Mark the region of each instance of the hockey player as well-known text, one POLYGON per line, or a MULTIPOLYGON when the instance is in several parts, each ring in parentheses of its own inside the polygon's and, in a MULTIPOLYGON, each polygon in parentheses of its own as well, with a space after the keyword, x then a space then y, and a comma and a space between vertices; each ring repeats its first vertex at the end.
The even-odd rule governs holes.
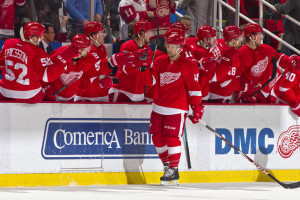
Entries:
POLYGON ((248 23, 244 29, 244 35, 246 44, 239 49, 237 56, 241 60, 240 64, 241 82, 241 90, 238 96, 241 101, 245 103, 265 103, 270 102, 270 98, 269 94, 276 81, 280 78, 281 73, 278 68, 277 71, 276 78, 272 81, 265 87, 254 97, 251 96, 254 92, 260 89, 262 85, 266 83, 270 78, 273 70, 272 59, 274 56, 277 62, 277 67, 285 68, 289 61, 289 57, 283 54, 279 54, 270 46, 262 43, 264 37, 262 27, 254 23, 248 23))
POLYGON ((231 100, 233 91, 239 90, 238 86, 240 85, 239 80, 237 75, 239 68, 239 60, 236 56, 237 52, 236 46, 237 48, 243 40, 243 34, 240 28, 233 25, 228 25, 223 30, 223 36, 224 40, 219 38, 216 48, 212 52, 218 52, 219 62, 215 70, 215 75, 210 81, 209 101, 207 102, 214 103, 229 103, 231 100))
POLYGON ((90 69, 83 74, 82 79, 81 85, 74 98, 74 101, 88 101, 107 102, 109 101, 108 92, 112 85, 112 80, 109 76, 111 69, 111 65, 109 65, 107 55, 106 49, 104 45, 104 39, 106 35, 104 26, 98 22, 89 22, 84 29, 85 33, 90 39, 92 43, 90 53, 93 57, 95 63, 91 63, 90 69))
POLYGON ((66 69, 66 65, 77 53, 78 49, 76 45, 71 45, 67 48, 66 48, 58 54, 49 57, 45 51, 38 47, 38 46, 46 31, 44 26, 36 22, 29 22, 24 27, 24 40, 18 39, 7 39, 4 44, 0 57, 0 66, 5 67, 3 79, 0 82, 0 92, 5 98, 12 99, 18 102, 33 103, 37 103, 42 101, 45 94, 40 83, 44 82, 51 82, 58 78, 66 69))
POLYGON ((156 80, 156 88, 154 97, 153 108, 150 121, 150 132, 153 136, 152 137, 153 143, 164 166, 164 174, 160 179, 162 184, 168 184, 171 182, 178 184, 179 175, 178 170, 178 166, 181 154, 181 143, 180 139, 182 135, 186 117, 190 104, 194 115, 189 117, 193 123, 197 123, 203 114, 203 106, 200 105, 201 97, 201 89, 199 83, 198 84, 199 70, 198 65, 180 55, 184 41, 184 34, 179 32, 175 32, 166 36, 166 46, 168 54, 158 57, 154 62, 152 70, 152 73, 156 80))
POLYGON ((272 103, 286 103, 290 105, 291 109, 296 115, 300 117, 300 57, 296 55, 292 55, 290 58, 290 67, 285 69, 286 70, 283 75, 275 85, 271 93, 273 95, 271 96, 277 98, 272 101, 272 103))
MULTIPOLYGON (((75 44, 79 46, 80 55, 74 57, 71 61, 67 63, 67 69, 61 76, 48 86, 44 88, 46 88, 46 100, 70 101, 73 101, 73 99, 80 86, 83 74, 89 69, 90 65, 96 61, 91 54, 88 54, 90 47, 91 42, 89 38, 82 34, 76 34, 72 40, 72 44, 75 44), (64 88, 63 90, 60 88, 64 88), (55 97, 52 96, 55 95, 55 97)), ((68 48, 67 46, 63 46, 53 51, 51 55, 56 55, 68 48)))
POLYGON ((116 77, 119 79, 119 84, 114 84, 109 92, 112 98, 112 102, 139 102, 144 101, 144 87, 148 85, 152 85, 153 79, 149 79, 144 75, 147 73, 141 73, 145 70, 150 70, 146 67, 151 65, 152 57, 152 50, 148 44, 151 36, 151 25, 149 21, 141 20, 136 22, 134 26, 134 39, 126 42, 121 46, 120 52, 130 52, 135 54, 135 59, 133 64, 127 64, 122 67, 119 67, 116 77))
POLYGON ((201 86, 202 92, 202 102, 207 102, 207 101, 209 97, 209 81, 213 78, 216 65, 216 60, 214 57, 214 53, 213 55, 210 51, 210 47, 213 47, 215 44, 216 31, 210 26, 206 25, 203 25, 198 29, 197 34, 198 41, 190 46, 190 49, 195 57, 196 60, 199 61, 199 65, 200 69, 199 74, 199 82, 201 86))

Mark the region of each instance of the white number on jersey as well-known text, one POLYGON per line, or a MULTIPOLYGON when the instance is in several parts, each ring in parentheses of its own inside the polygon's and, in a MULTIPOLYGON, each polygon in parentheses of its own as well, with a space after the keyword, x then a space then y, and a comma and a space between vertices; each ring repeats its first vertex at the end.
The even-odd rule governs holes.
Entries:
POLYGON ((286 75, 286 79, 290 81, 291 82, 293 82, 296 76, 294 73, 288 72, 286 75))
POLYGON ((23 64, 19 63, 14 64, 13 61, 7 60, 5 60, 6 69, 5 78, 10 81, 14 81, 16 78, 16 82, 17 82, 23 85, 29 85, 29 79, 24 79, 24 78, 27 74, 27 66, 23 64), (14 73, 10 68, 9 70, 9 66, 13 66, 12 67, 17 70, 19 69, 22 69, 22 71, 19 75, 17 79, 14 73))
POLYGON ((192 53, 189 51, 185 51, 186 58, 192 57, 192 53))
POLYGON ((126 10, 125 9, 125 13, 128 18, 133 15, 133 12, 131 8, 130 8, 126 10))
POLYGON ((231 71, 228 72, 228 76, 229 75, 235 76, 236 72, 236 68, 234 67, 232 67, 231 71))

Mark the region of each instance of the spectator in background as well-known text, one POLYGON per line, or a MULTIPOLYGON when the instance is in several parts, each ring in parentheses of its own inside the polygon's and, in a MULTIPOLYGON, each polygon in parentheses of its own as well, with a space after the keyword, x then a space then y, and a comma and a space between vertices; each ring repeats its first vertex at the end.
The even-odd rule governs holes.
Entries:
POLYGON ((154 17, 154 13, 151 11, 147 11, 147 7, 146 3, 142 0, 121 0, 120 4, 119 5, 120 19, 120 40, 124 40, 127 39, 128 35, 128 25, 131 21, 148 20, 149 20, 154 17))
POLYGON ((179 7, 183 10, 186 10, 186 14, 190 16, 191 18, 192 26, 192 30, 191 34, 194 35, 196 35, 196 33, 199 27, 203 25, 209 25, 211 24, 209 18, 212 14, 210 10, 210 4, 213 2, 210 0, 181 0, 179 7))
POLYGON ((52 51, 53 51, 50 45, 50 42, 54 42, 55 33, 54 30, 53 25, 49 23, 44 23, 43 25, 45 26, 46 32, 44 36, 44 38, 39 45, 39 47, 43 49, 49 56, 52 51))
MULTIPOLYGON (((283 26, 284 28, 284 35, 283 39, 288 43, 290 44, 299 50, 300 50, 300 27, 289 20, 286 19, 284 22, 283 26)), ((286 2, 280 5, 281 4, 275 4, 276 11, 281 14, 287 14, 298 21, 300 21, 300 11, 299 13, 300 7, 300 1, 298 0, 286 0, 286 2)), ((295 54, 295 52, 291 50, 291 54, 295 54)))
POLYGON ((176 9, 176 5, 174 1, 175 0, 145 0, 145 1, 147 5, 147 10, 153 12, 155 17, 154 17, 149 21, 151 22, 154 33, 154 35, 151 39, 150 44, 155 46, 156 42, 158 46, 164 46, 165 38, 165 33, 169 30, 170 22, 170 13, 175 14, 176 9), (157 20, 157 22, 159 30, 159 39, 157 39, 157 26, 155 20, 157 20))
POLYGON ((183 24, 189 29, 188 34, 190 36, 192 31, 191 18, 190 16, 186 15, 185 16, 177 18, 176 22, 182 23, 183 24))
POLYGON ((120 15, 118 9, 120 1, 121 0, 112 0, 111 2, 110 0, 109 13, 107 17, 108 22, 107 22, 110 27, 111 27, 112 31, 112 35, 116 38, 118 38, 120 34, 119 33, 120 15))
MULTIPOLYGON (((90 0, 65 0, 65 5, 70 18, 69 20, 68 33, 70 39, 72 39, 75 34, 79 33, 83 33, 84 35, 84 26, 89 23, 90 13, 90 0)), ((95 13, 94 17, 94 21, 99 22, 101 21, 102 13, 103 15, 103 8, 101 0, 95 0, 94 3, 95 13)))
POLYGON ((24 5, 26 0, 1 0, 0 7, 0 31, 0 40, 4 40, 8 38, 13 38, 14 36, 14 22, 15 10, 15 6, 22 6, 24 5))

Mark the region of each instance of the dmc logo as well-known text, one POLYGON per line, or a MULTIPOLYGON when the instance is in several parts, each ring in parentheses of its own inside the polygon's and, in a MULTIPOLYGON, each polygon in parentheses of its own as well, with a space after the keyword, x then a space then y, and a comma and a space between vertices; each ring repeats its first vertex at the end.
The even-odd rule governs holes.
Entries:
POLYGON ((115 158, 158 158, 154 146, 153 146, 151 134, 149 134, 149 119, 74 119, 70 118, 66 119, 53 119, 46 121, 44 138, 42 148, 42 156, 46 159, 66 159, 115 158))
MULTIPOLYGON (((231 143, 239 149, 245 154, 256 154, 258 149, 262 154, 269 154, 273 151, 274 147, 274 145, 267 140, 269 139, 273 139, 274 135, 273 131, 269 128, 264 128, 260 130, 260 131, 255 128, 249 128, 245 129, 241 128, 235 128, 232 134, 230 130, 223 128, 217 128, 216 131, 231 143)), ((216 136, 215 137, 215 154, 227 154, 232 150, 231 146, 226 143, 222 142, 222 140, 216 136)), ((238 152, 234 150, 234 154, 239 154, 238 152)))
POLYGON ((282 132, 278 139, 277 146, 279 154, 284 158, 289 158, 299 146, 300 140, 299 134, 299 130, 300 126, 296 125, 289 127, 287 131, 282 132))

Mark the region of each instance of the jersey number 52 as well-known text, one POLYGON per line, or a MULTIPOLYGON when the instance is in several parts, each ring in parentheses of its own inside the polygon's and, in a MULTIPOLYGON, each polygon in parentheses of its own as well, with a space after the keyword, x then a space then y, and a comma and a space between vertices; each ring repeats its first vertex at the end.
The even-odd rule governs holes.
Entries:
POLYGON ((15 81, 23 85, 29 85, 29 79, 24 79, 24 78, 27 74, 27 66, 23 64, 19 63, 14 64, 13 61, 9 60, 5 60, 6 71, 5 75, 5 79, 12 81, 17 80, 15 81), (16 78, 14 71, 18 70, 20 69, 22 70, 18 77, 16 78), (9 68, 12 67, 12 69, 9 68))

